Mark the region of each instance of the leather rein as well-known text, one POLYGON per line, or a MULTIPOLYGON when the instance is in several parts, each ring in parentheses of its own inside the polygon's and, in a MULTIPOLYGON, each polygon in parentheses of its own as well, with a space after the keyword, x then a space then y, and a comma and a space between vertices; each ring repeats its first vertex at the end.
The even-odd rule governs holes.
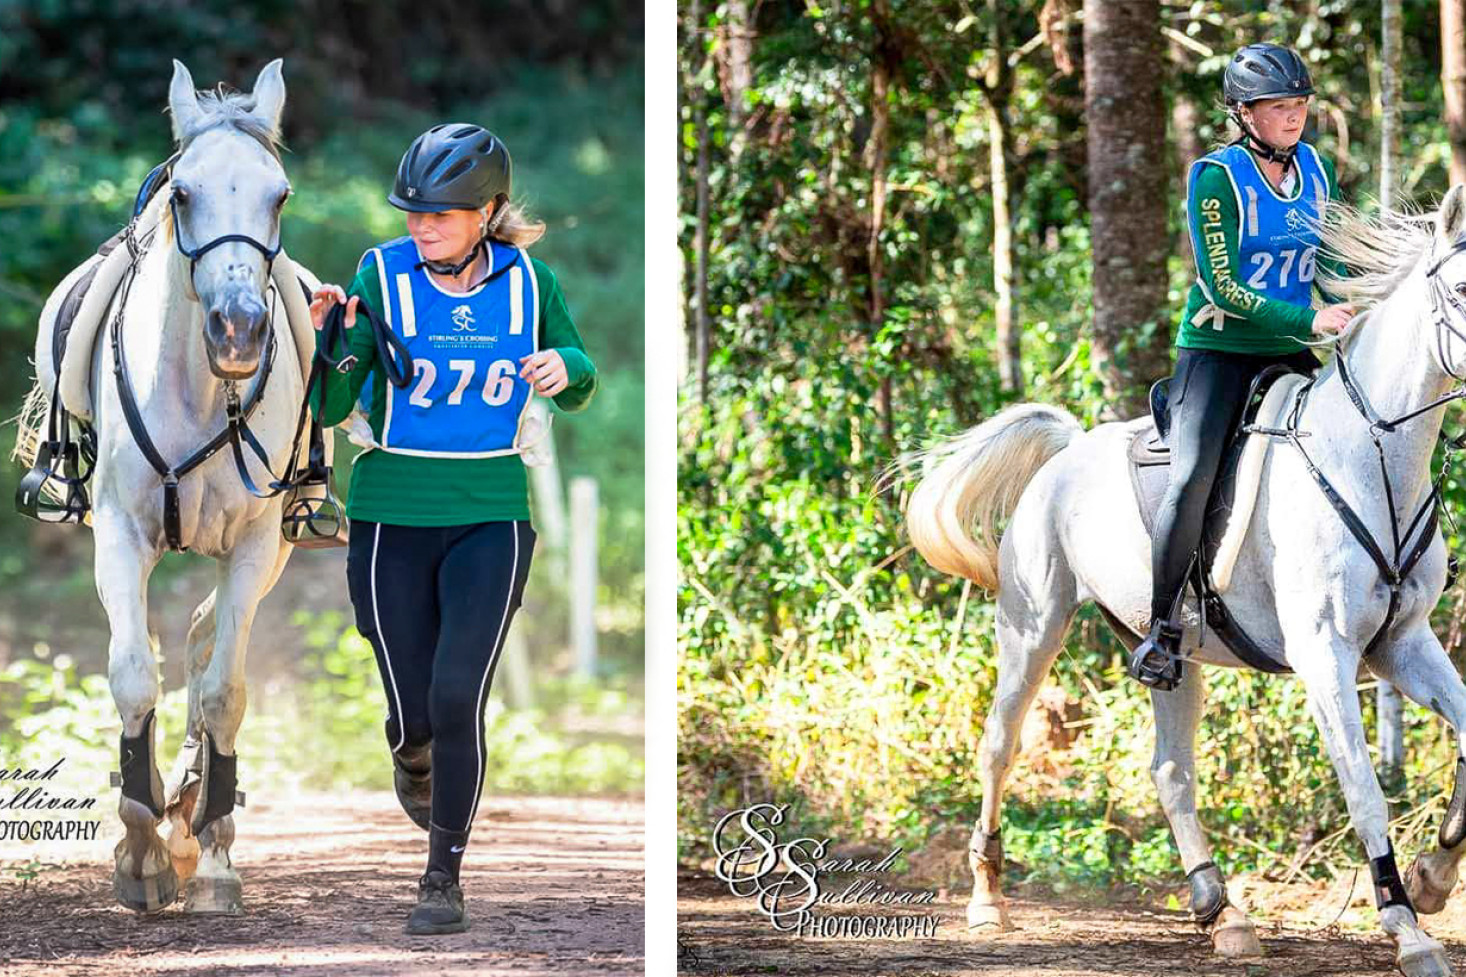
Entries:
MULTIPOLYGON (((1341 382, 1357 412, 1369 424, 1369 434, 1377 452, 1390 518, 1393 556, 1389 558, 1362 520, 1311 459, 1300 439, 1311 435, 1298 427, 1316 378, 1310 378, 1295 399, 1284 430, 1273 433, 1286 437, 1298 450, 1308 470, 1349 531, 1368 553, 1391 592, 1385 619, 1363 651, 1368 658, 1390 628, 1400 607, 1402 586, 1431 543, 1442 511, 1455 526, 1443 504, 1442 488, 1450 470, 1453 452, 1466 447, 1466 433, 1452 439, 1440 431, 1445 450, 1441 468, 1420 508, 1411 519, 1403 535, 1399 531, 1400 521, 1380 435, 1393 432, 1406 422, 1453 401, 1466 398, 1466 387, 1459 387, 1423 406, 1391 419, 1382 419, 1369 403, 1351 373, 1346 352, 1340 348, 1335 357, 1341 382), (1418 527, 1421 532, 1410 545, 1418 527)), ((1466 251, 1466 238, 1461 239, 1426 271, 1436 332, 1438 365, 1458 382, 1466 377, 1451 369, 1446 354, 1447 332, 1466 343, 1466 333, 1451 322, 1448 306, 1466 321, 1466 303, 1439 279, 1438 271, 1449 259, 1466 251)), ((1448 587, 1456 572, 1456 557, 1449 556, 1448 587)))

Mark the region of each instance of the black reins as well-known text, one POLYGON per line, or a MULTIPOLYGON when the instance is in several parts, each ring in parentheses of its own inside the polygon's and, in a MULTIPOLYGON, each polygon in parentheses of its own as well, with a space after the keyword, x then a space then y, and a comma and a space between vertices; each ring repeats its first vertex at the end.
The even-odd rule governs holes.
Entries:
MULTIPOLYGON (((1381 418, 1367 400, 1350 371, 1346 352, 1340 348, 1335 355, 1340 381, 1357 412, 1365 420, 1378 457, 1390 520, 1393 554, 1389 558, 1354 509, 1342 497, 1310 457, 1300 439, 1310 434, 1299 429, 1301 417, 1317 378, 1309 378, 1295 398, 1285 429, 1280 432, 1297 448, 1311 476, 1353 536, 1362 545, 1378 569, 1391 594, 1385 618, 1363 651, 1366 657, 1371 654, 1391 626, 1400 606, 1402 586, 1433 540, 1442 510, 1451 518, 1443 506, 1443 487, 1451 466, 1453 453, 1466 446, 1466 432, 1454 439, 1440 432, 1444 450, 1441 468, 1429 492, 1402 535, 1393 487, 1389 476, 1381 435, 1396 431, 1402 424, 1466 396, 1466 387, 1459 387, 1423 406, 1390 419, 1381 418)), ((1444 371, 1456 380, 1466 379, 1452 370, 1445 354, 1445 329, 1466 342, 1466 335, 1453 325, 1441 299, 1466 319, 1466 306, 1437 276, 1446 261, 1466 250, 1465 237, 1426 270, 1437 337, 1438 361, 1444 371)), ((1455 558, 1450 556, 1451 576, 1454 576, 1455 558)))

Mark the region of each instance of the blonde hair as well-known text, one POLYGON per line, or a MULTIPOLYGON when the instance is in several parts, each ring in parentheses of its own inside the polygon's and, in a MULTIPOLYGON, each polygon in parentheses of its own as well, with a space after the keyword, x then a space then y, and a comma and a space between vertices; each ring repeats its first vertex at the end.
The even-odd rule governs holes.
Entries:
POLYGON ((522 207, 507 200, 497 206, 493 215, 489 220, 488 236, 492 239, 516 247, 527 247, 540 239, 546 231, 546 226, 543 221, 531 219, 524 211, 522 207))

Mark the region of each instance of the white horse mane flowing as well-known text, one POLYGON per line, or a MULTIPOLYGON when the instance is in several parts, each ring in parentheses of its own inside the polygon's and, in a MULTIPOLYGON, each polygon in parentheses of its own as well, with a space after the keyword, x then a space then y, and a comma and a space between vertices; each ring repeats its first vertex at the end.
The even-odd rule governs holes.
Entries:
MULTIPOLYGON (((1300 451, 1281 441, 1269 452, 1226 602, 1247 633, 1278 649, 1305 686, 1309 705, 1345 794, 1351 822, 1369 857, 1382 928, 1396 942, 1398 966, 1410 977, 1451 974, 1443 947, 1420 928, 1419 915, 1443 909, 1466 845, 1466 688, 1428 623, 1448 575, 1445 543, 1433 519, 1423 522, 1420 562, 1394 586, 1315 481, 1300 451), (1386 802, 1372 766, 1355 685, 1361 658, 1373 673, 1448 721, 1458 737, 1457 784, 1434 851, 1418 855, 1402 879, 1388 835, 1386 802), (1363 649, 1386 621, 1380 642, 1367 658, 1363 649)), ((1011 928, 1000 886, 1002 789, 1016 752, 1020 722, 1059 652, 1075 611, 1090 601, 1141 635, 1149 619, 1152 550, 1129 481, 1127 447, 1142 420, 1101 425, 1088 432, 1061 407, 1024 402, 921 454, 927 467, 907 506, 907 531, 931 565, 995 591, 999 675, 980 750, 982 809, 968 857, 975 883, 967 914, 970 928, 1011 928)), ((1457 185, 1434 213, 1369 217, 1332 203, 1322 231, 1324 247, 1344 260, 1354 273, 1323 282, 1330 291, 1371 307, 1333 341, 1337 353, 1315 379, 1298 419, 1313 461, 1375 541, 1409 536, 1409 517, 1433 500, 1430 463, 1454 380, 1466 375, 1466 188, 1457 185), (1397 426, 1368 419, 1399 419, 1430 406, 1397 426)), ((1192 910, 1222 956, 1250 956, 1262 952, 1253 924, 1228 898, 1196 812, 1193 744, 1205 696, 1202 669, 1191 667, 1173 692, 1151 691, 1157 732, 1152 776, 1191 884, 1192 910)), ((1242 665, 1211 629, 1200 642, 1196 601, 1187 599, 1183 647, 1194 663, 1242 665)))
POLYGON ((279 250, 280 216, 291 190, 279 157, 280 123, 286 96, 280 59, 265 66, 249 93, 198 93, 187 69, 176 60, 168 99, 178 150, 163 185, 126 235, 128 275, 114 297, 90 295, 107 336, 92 346, 71 335, 66 366, 51 361, 54 296, 43 313, 36 351, 37 385, 24 409, 17 455, 28 462, 35 456, 39 412, 46 411, 59 376, 67 408, 95 424, 96 458, 91 516, 97 589, 110 623, 109 678, 122 723, 119 815, 127 831, 115 851, 114 892, 123 906, 152 913, 175 901, 182 881, 189 912, 240 912, 243 892, 230 857, 236 796, 235 742, 246 706, 245 654, 257 605, 276 583, 293 548, 281 535, 282 495, 258 496, 241 481, 241 470, 269 481, 261 455, 273 472, 286 471, 295 452, 293 437, 314 344, 295 265, 279 250), (154 757, 158 669, 149 641, 146 610, 148 577, 170 545, 217 559, 218 585, 194 612, 187 646, 188 716, 186 738, 166 790, 154 757), (258 456, 237 458, 226 441, 204 454, 244 401, 258 456), (158 465, 179 467, 170 496, 158 465), (173 827, 166 845, 156 829, 166 815, 173 827))

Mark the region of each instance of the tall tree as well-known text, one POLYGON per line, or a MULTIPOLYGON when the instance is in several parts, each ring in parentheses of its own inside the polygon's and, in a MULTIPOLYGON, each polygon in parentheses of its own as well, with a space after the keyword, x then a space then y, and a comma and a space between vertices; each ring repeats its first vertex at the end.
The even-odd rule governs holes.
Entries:
POLYGON ((1005 18, 1006 5, 998 0, 989 0, 990 28, 990 47, 988 69, 981 89, 985 98, 990 156, 990 173, 993 213, 993 264, 994 268, 996 348, 1001 390, 1021 397, 1023 388, 1020 335, 1015 323, 1016 313, 1010 184, 1008 162, 1011 152, 1009 109, 1013 92, 1013 72, 1010 66, 1005 18))
POLYGON ((1084 5, 1085 110, 1088 144, 1094 307, 1091 359, 1102 380, 1110 408, 1122 416, 1134 416, 1144 411, 1146 383, 1170 371, 1170 336, 1167 327, 1167 250, 1165 207, 1169 197, 1168 176, 1164 166, 1166 121, 1161 86, 1162 55, 1159 0, 1133 0, 1123 3, 1089 0, 1084 5))
POLYGON ((1450 181, 1452 185, 1466 182, 1466 0, 1440 0, 1442 59, 1442 83, 1445 107, 1445 119, 1451 148, 1450 181))
MULTIPOLYGON (((1383 210, 1393 209, 1396 192, 1400 119, 1400 69, 1401 29, 1399 0, 1382 0, 1382 52, 1381 77, 1382 127, 1380 153, 1380 201, 1383 210)), ((1403 703, 1400 692, 1389 682, 1381 680, 1377 687, 1377 739, 1380 756, 1380 774, 1387 793, 1393 793, 1403 787, 1404 734, 1403 729, 1403 703)))

